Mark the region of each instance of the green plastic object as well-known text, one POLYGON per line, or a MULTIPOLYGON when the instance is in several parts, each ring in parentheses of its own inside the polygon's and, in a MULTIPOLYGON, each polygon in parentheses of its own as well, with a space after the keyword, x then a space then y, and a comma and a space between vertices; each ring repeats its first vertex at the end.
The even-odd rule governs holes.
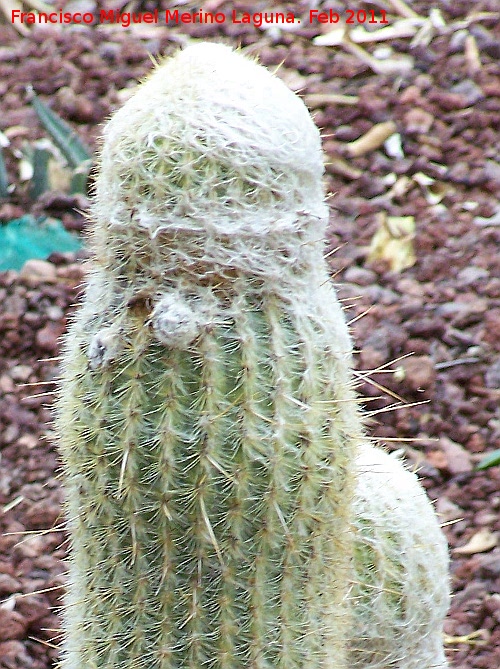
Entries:
POLYGON ((44 259, 54 252, 74 252, 81 249, 83 245, 79 238, 65 230, 61 222, 56 219, 36 219, 29 215, 16 219, 0 227, 0 271, 11 270, 20 270, 26 261, 33 258, 44 259))
POLYGON ((481 461, 477 464, 476 469, 481 470, 487 469, 491 467, 500 465, 500 449, 498 449, 485 455, 481 461))

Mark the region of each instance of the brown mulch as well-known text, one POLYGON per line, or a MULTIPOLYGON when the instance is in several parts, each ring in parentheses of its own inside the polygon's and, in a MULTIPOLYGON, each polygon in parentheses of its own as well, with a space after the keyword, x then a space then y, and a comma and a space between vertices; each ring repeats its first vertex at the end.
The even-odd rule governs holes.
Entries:
MULTIPOLYGON (((410 4, 423 17, 438 5, 449 29, 416 46, 407 37, 377 45, 414 58, 412 69, 398 74, 376 74, 355 55, 342 48, 313 44, 319 26, 305 26, 295 31, 263 30, 243 24, 199 25, 126 30, 122 28, 38 29, 23 37, 6 24, 0 25, 0 129, 10 137, 12 150, 45 135, 24 93, 28 83, 94 149, 103 120, 125 100, 126 90, 151 69, 150 55, 170 54, 190 36, 246 46, 279 75, 308 101, 323 133, 332 213, 329 240, 331 270, 345 304, 358 354, 359 378, 371 432, 393 449, 403 449, 409 462, 419 468, 423 481, 441 516, 451 548, 453 601, 446 626, 448 656, 454 669, 498 669, 500 662, 500 467, 478 472, 474 467, 485 453, 500 447, 500 134, 500 15, 497 0, 429 2, 422 0, 410 4), (401 271, 391 271, 383 260, 368 260, 368 248, 382 216, 414 216, 416 264, 401 271), (401 151, 379 147, 352 158, 347 145, 378 123, 393 121, 401 138, 401 151), (326 104, 311 96, 321 92, 357 96, 356 104, 326 104), (473 9, 498 15, 460 25, 473 9)), ((82 271, 76 258, 55 254, 46 262, 29 262, 21 272, 0 272, 0 669, 45 669, 54 666, 57 653, 58 614, 64 581, 66 547, 56 449, 50 439, 51 405, 61 335, 80 292, 82 271)), ((6 154, 10 180, 17 186, 9 199, 0 200, 0 221, 31 213, 56 214, 71 230, 85 227, 84 217, 73 209, 85 207, 86 201, 52 193, 31 202, 25 184, 18 181, 16 155, 10 150, 6 154)), ((279 11, 279 3, 205 2, 219 11, 279 11)), ((325 8, 388 7, 390 3, 324 3, 325 8)), ((307 2, 283 4, 298 15, 307 15, 307 2)))

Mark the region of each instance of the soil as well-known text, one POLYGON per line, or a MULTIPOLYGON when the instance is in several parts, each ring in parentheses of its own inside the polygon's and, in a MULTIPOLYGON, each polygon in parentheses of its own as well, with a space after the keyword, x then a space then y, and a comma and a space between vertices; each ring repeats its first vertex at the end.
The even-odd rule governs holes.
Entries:
MULTIPOLYGON (((70 230, 84 230, 88 198, 50 191, 31 201, 27 184, 19 179, 19 153, 24 145, 46 135, 26 97, 27 84, 94 150, 105 118, 125 100, 132 86, 151 69, 150 55, 169 54, 191 39, 209 39, 245 47, 305 97, 323 134, 331 208, 329 261, 349 318, 356 347, 359 388, 367 413, 368 430, 391 450, 402 450, 410 466, 418 468, 423 482, 441 517, 451 550, 453 600, 445 628, 447 654, 454 669, 495 669, 500 666, 500 466, 481 471, 475 465, 500 444, 500 163, 500 24, 497 0, 444 0, 411 2, 412 10, 434 21, 427 40, 404 37, 363 46, 371 53, 412 57, 409 69, 377 74, 359 55, 341 46, 320 46, 312 39, 330 27, 308 22, 289 30, 226 22, 221 25, 157 25, 30 28, 21 36, 6 22, 0 25, 0 128, 12 142, 5 155, 13 193, 0 202, 0 220, 4 222, 27 213, 58 216, 70 230), (415 263, 400 269, 369 250, 372 239, 384 220, 398 226, 402 217, 414 217, 414 238, 395 237, 395 253, 415 254, 415 263), (393 122, 398 138, 357 155, 351 142, 365 135, 374 124, 393 122)), ((54 253, 47 261, 29 261, 21 271, 0 272, 0 668, 46 669, 55 665, 60 607, 64 584, 66 545, 57 452, 51 437, 51 404, 57 376, 60 339, 81 292, 83 252, 78 257, 54 253)), ((227 12, 294 10, 297 16, 308 16, 309 5, 341 11, 360 8, 386 9, 390 26, 399 18, 391 2, 353 3, 207 2, 203 10, 227 12)), ((181 11, 194 11, 198 5, 178 2, 181 11)), ((152 3, 134 3, 135 11, 152 9, 152 3)), ((76 11, 83 2, 59 3, 76 11)), ((125 3, 104 2, 103 6, 118 9, 125 3)), ((164 10, 174 3, 153 3, 164 10)))

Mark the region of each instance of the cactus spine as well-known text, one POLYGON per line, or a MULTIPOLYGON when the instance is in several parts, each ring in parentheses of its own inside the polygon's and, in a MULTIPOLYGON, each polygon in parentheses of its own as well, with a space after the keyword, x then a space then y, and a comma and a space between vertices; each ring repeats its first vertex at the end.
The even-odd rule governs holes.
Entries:
MULTIPOLYGON (((327 217, 321 181, 323 168, 319 134, 302 102, 263 68, 220 45, 199 43, 161 65, 106 126, 93 212, 92 253, 85 298, 66 339, 57 421, 66 482, 71 554, 61 669, 344 669, 348 666, 373 666, 372 640, 379 636, 378 613, 371 622, 362 608, 352 616, 352 602, 364 601, 367 579, 374 569, 386 579, 386 565, 371 565, 372 532, 363 533, 364 517, 381 512, 357 481, 359 524, 353 521, 357 448, 363 438, 350 373, 351 345, 341 309, 328 278, 322 243, 327 217), (367 651, 356 655, 360 643, 367 651)), ((389 668, 396 649, 382 648, 389 668)), ((374 531, 383 543, 389 535, 382 529, 374 531)))
POLYGON ((265 69, 222 46, 205 44, 188 48, 161 66, 115 116, 106 127, 94 207, 93 258, 85 298, 67 339, 58 420, 65 471, 72 545, 63 668, 193 668, 343 668, 348 619, 345 608, 351 538, 349 532, 355 450, 360 434, 349 370, 350 344, 341 310, 328 281, 322 242, 326 216, 321 180, 323 166, 319 134, 302 102, 265 69))

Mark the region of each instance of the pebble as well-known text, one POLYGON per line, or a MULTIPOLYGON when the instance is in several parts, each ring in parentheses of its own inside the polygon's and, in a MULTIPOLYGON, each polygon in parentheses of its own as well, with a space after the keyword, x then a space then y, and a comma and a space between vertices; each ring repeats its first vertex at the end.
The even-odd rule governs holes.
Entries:
POLYGON ((486 269, 473 265, 464 268, 458 272, 457 277, 458 281, 463 285, 467 286, 476 283, 477 281, 486 279, 489 277, 489 273, 486 269))
POLYGON ((412 335, 420 337, 440 337, 443 333, 445 329, 445 325, 442 319, 437 317, 430 317, 422 316, 424 317, 416 318, 407 324, 407 329, 412 335))
MULTIPOLYGON (((487 578, 496 578, 500 577, 500 548, 496 548, 489 553, 484 554, 479 557, 479 565, 484 577, 487 578)), ((500 610, 500 604, 499 607, 497 610, 500 610)))
POLYGON ((414 391, 423 391, 433 387, 436 379, 436 373, 433 360, 428 356, 411 356, 401 361, 400 364, 404 371, 404 380, 406 385, 414 391))
POLYGON ((16 387, 10 375, 6 374, 2 374, 0 377, 0 390, 3 394, 15 392, 14 391, 16 387))
POLYGON ((0 642, 10 640, 22 639, 25 637, 28 625, 25 617, 15 610, 9 610, 4 607, 5 602, 0 605, 0 642))
POLYGON ((487 367, 485 375, 485 383, 486 387, 494 389, 500 389, 500 358, 487 367))
POLYGON ((41 282, 52 283, 56 282, 57 276, 56 269, 53 264, 43 260, 35 259, 31 259, 26 262, 21 270, 19 275, 21 280, 27 285, 32 286, 38 286, 41 282))
POLYGON ((350 266, 346 271, 343 279, 347 282, 356 284, 362 286, 368 286, 376 283, 376 273, 371 270, 365 268, 354 266, 350 266))
POLYGON ((452 476, 464 473, 468 473, 473 470, 473 466, 470 453, 459 444, 444 436, 439 439, 439 449, 444 453, 446 462, 445 467, 452 476))
POLYGON ((404 117, 406 132, 410 134, 424 134, 429 131, 434 121, 434 116, 428 112, 418 107, 415 107, 407 112, 404 117))
POLYGON ((46 498, 31 504, 25 514, 25 522, 30 529, 50 529, 55 523, 56 519, 60 516, 61 512, 59 506, 53 502, 50 498, 46 498))
POLYGON ((18 598, 16 602, 16 610, 22 615, 28 626, 30 626, 35 622, 49 615, 50 613, 50 604, 42 592, 41 594, 32 594, 18 598))
POLYGON ((450 91, 464 97, 466 102, 467 106, 471 106, 484 99, 485 95, 482 89, 471 79, 463 79, 458 83, 451 87, 450 91))
POLYGON ((0 649, 1 667, 7 669, 31 669, 35 665, 34 661, 27 651, 23 643, 17 640, 11 640, 0 643, 0 649))
POLYGON ((77 95, 72 88, 66 86, 59 89, 56 96, 57 101, 61 109, 69 119, 82 123, 88 123, 96 120, 95 115, 95 105, 88 99, 81 95, 77 95))
POLYGON ((21 382, 26 382, 30 376, 33 372, 33 368, 28 365, 16 365, 10 369, 10 376, 14 381, 21 382))
POLYGON ((10 595, 16 592, 19 592, 21 588, 21 584, 19 580, 15 578, 8 574, 0 573, 0 597, 4 598, 6 595, 10 595))
POLYGON ((36 334, 36 342, 39 347, 45 351, 52 353, 55 353, 59 348, 59 340, 64 331, 64 326, 59 322, 49 322, 45 327, 39 330, 36 334))
POLYGON ((16 538, 16 543, 14 547, 14 554, 17 559, 30 558, 34 558, 44 553, 45 548, 47 545, 47 537, 35 534, 34 534, 24 537, 22 541, 16 538))

